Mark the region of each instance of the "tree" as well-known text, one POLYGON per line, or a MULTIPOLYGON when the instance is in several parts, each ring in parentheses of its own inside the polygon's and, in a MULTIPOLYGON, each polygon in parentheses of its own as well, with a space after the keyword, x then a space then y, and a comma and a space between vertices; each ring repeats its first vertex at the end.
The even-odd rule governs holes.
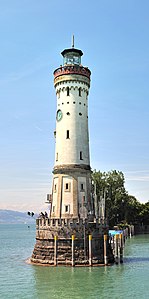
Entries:
POLYGON ((122 222, 125 223, 132 223, 138 220, 141 207, 141 204, 137 201, 135 197, 129 195, 124 186, 125 182, 124 174, 120 171, 113 170, 111 171, 102 173, 101 171, 96 172, 95 170, 93 173, 93 178, 94 182, 96 185, 96 189, 97 199, 99 203, 102 195, 105 194, 105 214, 110 226, 112 227, 117 224, 122 222))
POLYGON ((144 204, 141 204, 141 207, 139 215, 139 219, 141 224, 145 225, 149 225, 149 202, 148 202, 144 204))
POLYGON ((127 223, 128 223, 132 224, 131 223, 135 224, 139 223, 141 219, 140 215, 142 210, 142 205, 134 196, 130 195, 128 195, 128 199, 126 209, 126 219, 127 223))

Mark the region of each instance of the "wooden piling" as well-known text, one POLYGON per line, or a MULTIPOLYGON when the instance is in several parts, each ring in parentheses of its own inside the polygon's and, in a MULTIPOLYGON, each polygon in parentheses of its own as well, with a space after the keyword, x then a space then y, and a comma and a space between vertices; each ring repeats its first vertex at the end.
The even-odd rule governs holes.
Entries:
POLYGON ((72 267, 76 266, 75 265, 75 250, 74 245, 75 239, 75 235, 72 235, 72 267))
POLYGON ((57 249, 58 237, 56 236, 54 236, 55 245, 54 246, 54 266, 57 266, 57 249))
POLYGON ((120 263, 123 263, 123 235, 121 232, 120 237, 120 263))
POLYGON ((118 246, 119 236, 117 233, 115 236, 115 262, 117 265, 119 261, 118 254, 118 246))
POLYGON ((89 235, 89 265, 92 266, 92 235, 89 235))
POLYGON ((104 264, 107 265, 108 263, 107 250, 107 235, 104 235, 104 264))
POLYGON ((129 236, 131 239, 132 235, 132 228, 130 224, 129 229, 129 236))

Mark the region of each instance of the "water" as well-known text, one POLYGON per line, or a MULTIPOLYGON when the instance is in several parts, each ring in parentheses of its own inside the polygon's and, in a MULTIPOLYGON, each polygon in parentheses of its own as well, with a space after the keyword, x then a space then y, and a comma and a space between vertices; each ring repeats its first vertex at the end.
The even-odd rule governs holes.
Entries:
POLYGON ((0 226, 0 299, 29 299, 81 299, 88 299, 111 298, 115 299, 140 298, 149 298, 149 235, 136 236, 130 239, 128 239, 125 248, 125 256, 123 265, 116 265, 109 267, 82 268, 60 267, 47 267, 31 265, 26 264, 25 261, 31 254, 35 243, 35 227, 31 225, 29 229, 26 224, 18 225, 0 225, 0 226))

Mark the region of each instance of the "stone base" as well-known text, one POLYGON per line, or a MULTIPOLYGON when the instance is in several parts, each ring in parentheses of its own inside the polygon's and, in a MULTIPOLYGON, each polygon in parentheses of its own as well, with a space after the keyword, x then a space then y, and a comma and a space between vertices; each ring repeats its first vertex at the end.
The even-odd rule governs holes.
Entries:
MULTIPOLYGON (((82 266, 104 264, 104 245, 103 236, 105 232, 106 234, 108 229, 105 225, 101 225, 93 222, 84 222, 80 220, 72 220, 65 222, 55 222, 55 224, 48 219, 37 219, 36 242, 31 259, 31 262, 36 264, 51 265, 66 265, 64 266, 73 265, 84 265, 82 266), (92 252, 90 262, 89 261, 89 235, 92 235, 92 245, 91 243, 92 252), (72 241, 72 236, 74 236, 74 244, 72 241)), ((113 263, 114 259, 111 248, 109 243, 107 241, 107 249, 108 263, 113 263)))

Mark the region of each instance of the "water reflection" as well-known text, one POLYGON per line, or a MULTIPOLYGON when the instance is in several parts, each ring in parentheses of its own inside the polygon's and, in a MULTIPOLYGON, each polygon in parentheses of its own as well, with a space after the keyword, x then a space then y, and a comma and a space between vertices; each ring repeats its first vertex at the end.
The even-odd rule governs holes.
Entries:
POLYGON ((124 259, 124 263, 137 263, 140 262, 138 263, 143 262, 149 262, 149 257, 145 257, 141 256, 143 257, 132 257, 126 258, 124 259))

